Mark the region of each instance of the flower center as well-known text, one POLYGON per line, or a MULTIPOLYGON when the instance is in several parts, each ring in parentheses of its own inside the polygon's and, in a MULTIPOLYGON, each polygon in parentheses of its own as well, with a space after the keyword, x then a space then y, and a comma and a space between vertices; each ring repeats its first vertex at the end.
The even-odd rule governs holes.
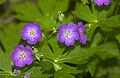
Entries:
POLYGON ((26 58, 26 54, 23 52, 22 51, 19 55, 19 58, 22 59, 26 58))
POLYGON ((29 35, 32 36, 36 35, 34 34, 36 33, 32 30, 31 30, 29 35))
POLYGON ((66 38, 67 37, 70 37, 71 35, 71 31, 70 30, 66 30, 64 34, 66 38))

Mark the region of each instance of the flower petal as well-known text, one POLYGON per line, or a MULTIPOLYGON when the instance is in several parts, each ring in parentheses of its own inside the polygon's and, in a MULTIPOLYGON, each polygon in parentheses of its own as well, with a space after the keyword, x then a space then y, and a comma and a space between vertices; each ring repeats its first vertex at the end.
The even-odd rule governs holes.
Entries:
POLYGON ((72 22, 70 22, 67 27, 67 29, 69 29, 73 31, 77 31, 77 27, 76 24, 75 24, 72 22))
POLYGON ((36 44, 38 42, 33 38, 29 38, 28 40, 27 38, 27 43, 32 44, 36 44))
POLYGON ((19 57, 18 56, 18 52, 16 51, 17 52, 12 52, 11 56, 11 60, 14 62, 18 61, 19 57))
POLYGON ((36 41, 37 41, 41 40, 42 36, 42 32, 38 31, 40 32, 37 32, 35 37, 36 41))
POLYGON ((86 34, 84 34, 81 36, 80 37, 79 41, 80 39, 80 43, 85 44, 86 44, 87 38, 86 34))
POLYGON ((104 4, 106 5, 110 4, 110 0, 104 0, 104 4))
POLYGON ((94 0, 95 3, 99 6, 101 6, 103 4, 103 0, 94 0))
POLYGON ((78 22, 78 28, 81 28, 79 27, 83 26, 83 24, 80 20, 80 22, 78 22))
POLYGON ((73 32, 72 35, 74 40, 78 40, 79 38, 79 34, 77 32, 73 32))
POLYGON ((60 42, 63 43, 65 39, 62 33, 59 33, 57 37, 60 42))
POLYGON ((66 29, 66 24, 62 24, 59 29, 59 30, 57 31, 62 32, 66 29))
POLYGON ((23 60, 19 59, 19 60, 15 62, 15 65, 19 67, 24 67, 25 65, 25 64, 23 60))
POLYGON ((25 59, 25 64, 29 65, 32 64, 32 63, 34 59, 32 56, 30 56, 25 59))
POLYGON ((66 46, 74 45, 75 42, 73 38, 68 38, 70 39, 65 39, 65 42, 66 46))

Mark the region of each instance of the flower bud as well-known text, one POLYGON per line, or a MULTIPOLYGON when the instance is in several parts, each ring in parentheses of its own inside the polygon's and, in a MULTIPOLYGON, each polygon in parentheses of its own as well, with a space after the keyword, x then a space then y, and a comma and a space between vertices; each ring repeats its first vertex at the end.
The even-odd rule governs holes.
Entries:
POLYGON ((55 71, 58 71, 62 69, 60 65, 54 63, 54 67, 55 71))
POLYGON ((58 13, 58 18, 60 22, 63 22, 64 20, 65 15, 60 11, 58 13))

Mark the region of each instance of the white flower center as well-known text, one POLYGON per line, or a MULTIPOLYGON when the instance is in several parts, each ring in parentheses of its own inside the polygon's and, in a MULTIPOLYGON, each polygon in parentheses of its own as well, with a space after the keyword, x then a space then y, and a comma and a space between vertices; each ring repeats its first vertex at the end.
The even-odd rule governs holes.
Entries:
POLYGON ((26 58, 26 54, 23 52, 22 51, 19 55, 19 58, 22 59, 26 58))
POLYGON ((29 33, 30 36, 35 36, 35 31, 31 30, 29 33))
POLYGON ((71 31, 70 30, 66 30, 64 33, 65 38, 66 37, 68 37, 72 36, 71 31))

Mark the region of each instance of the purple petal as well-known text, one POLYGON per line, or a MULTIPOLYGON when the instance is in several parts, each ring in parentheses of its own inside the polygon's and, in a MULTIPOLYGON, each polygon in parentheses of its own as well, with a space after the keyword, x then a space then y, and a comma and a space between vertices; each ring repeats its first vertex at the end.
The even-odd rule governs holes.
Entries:
POLYGON ((72 33, 73 37, 74 40, 78 40, 79 38, 79 34, 76 32, 74 32, 72 33))
POLYGON ((25 48, 24 47, 23 45, 19 45, 14 47, 14 51, 18 52, 22 50, 21 49, 25 48))
POLYGON ((76 31, 77 29, 76 23, 75 25, 73 22, 70 22, 67 27, 67 29, 69 29, 73 31, 76 31))
POLYGON ((41 40, 42 36, 42 32, 38 32, 37 34, 36 32, 36 38, 35 36, 36 41, 37 41, 41 40))
POLYGON ((35 27, 40 30, 41 30, 41 28, 39 24, 35 22, 33 24, 34 28, 35 27))
POLYGON ((82 33, 86 32, 86 28, 83 26, 82 25, 79 29, 78 27, 79 33, 82 32, 84 32, 82 33))
POLYGON ((75 42, 73 38, 68 38, 70 39, 65 39, 65 42, 66 46, 74 45, 75 42))
POLYGON ((82 22, 78 22, 78 25, 79 33, 82 32, 86 32, 86 28, 84 26, 82 22))
POLYGON ((31 47, 27 46, 26 45, 25 50, 26 54, 29 55, 27 54, 32 55, 34 54, 34 53, 31 47))
POLYGON ((62 24, 59 29, 59 30, 57 31, 62 32, 66 29, 66 24, 62 24))
POLYGON ((60 42, 63 43, 64 41, 64 35, 63 37, 62 33, 59 33, 57 37, 60 42))
POLYGON ((80 22, 78 22, 78 28, 81 28, 79 27, 83 26, 83 24, 80 20, 80 22))
POLYGON ((29 38, 28 34, 29 33, 24 31, 24 30, 22 30, 21 35, 23 40, 27 40, 29 38))
POLYGON ((85 44, 86 44, 87 38, 86 34, 82 34, 84 35, 80 36, 80 43, 85 44))
POLYGON ((94 0, 95 3, 99 6, 101 6, 103 4, 103 0, 94 0))
POLYGON ((16 51, 17 52, 12 52, 11 56, 11 60, 14 62, 18 61, 19 57, 18 56, 18 52, 16 51))
POLYGON ((24 30, 28 30, 28 29, 31 25, 31 23, 27 23, 26 25, 25 23, 24 30))
POLYGON ((34 39, 36 38, 29 38, 27 41, 27 43, 32 44, 36 44, 38 42, 34 39))
POLYGON ((110 4, 110 0, 104 0, 104 4, 106 5, 110 4))
POLYGON ((23 60, 19 59, 19 60, 15 62, 15 65, 19 67, 24 67, 25 65, 25 64, 23 60))
POLYGON ((32 63, 34 59, 32 56, 30 56, 25 59, 25 63, 28 65, 32 64, 32 63))

